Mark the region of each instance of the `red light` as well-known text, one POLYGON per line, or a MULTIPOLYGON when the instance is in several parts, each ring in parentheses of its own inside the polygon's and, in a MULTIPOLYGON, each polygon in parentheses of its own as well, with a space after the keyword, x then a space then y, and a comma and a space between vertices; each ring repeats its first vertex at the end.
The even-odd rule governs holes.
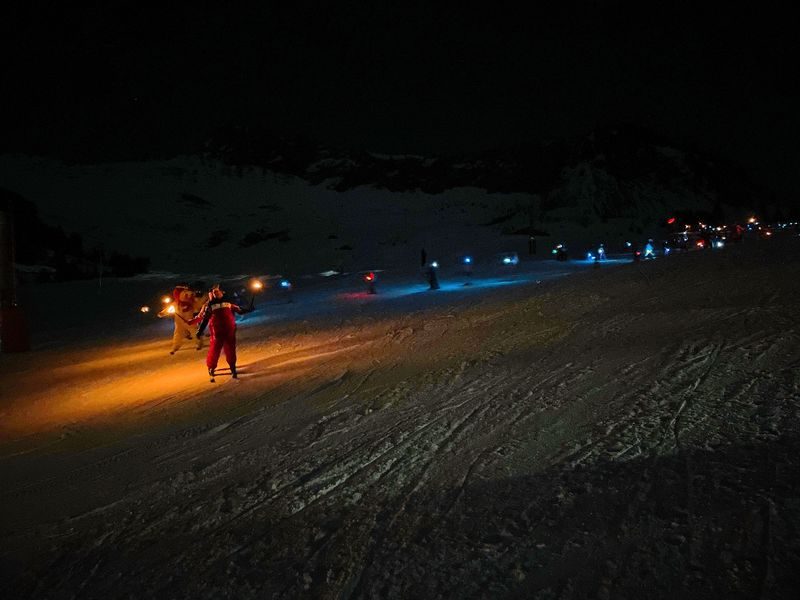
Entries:
POLYGON ((667 220, 668 225, 669 224, 674 224, 676 222, 676 218, 674 217, 672 217, 667 220))
POLYGON ((370 282, 375 280, 375 276, 374 273, 370 273, 365 276, 365 281, 370 282))
POLYGON ((699 247, 704 247, 704 242, 702 240, 698 240, 696 245, 699 247))

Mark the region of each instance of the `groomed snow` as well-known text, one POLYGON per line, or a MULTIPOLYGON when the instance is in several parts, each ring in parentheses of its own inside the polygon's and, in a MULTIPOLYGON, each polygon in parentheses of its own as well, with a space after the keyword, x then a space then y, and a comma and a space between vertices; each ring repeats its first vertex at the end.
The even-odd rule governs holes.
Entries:
MULTIPOLYGON (((0 595, 5 598, 679 598, 791 598, 800 582, 800 332, 797 321, 800 238, 786 234, 769 241, 748 240, 719 252, 700 251, 647 262, 574 269, 573 274, 454 293, 427 292, 371 299, 362 295, 270 320, 281 305, 265 305, 239 328, 241 381, 206 382, 201 353, 187 349, 169 357, 169 333, 159 323, 144 329, 128 315, 111 337, 62 338, 32 353, 0 356, 0 595)), ((59 300, 81 301, 79 288, 59 300)))

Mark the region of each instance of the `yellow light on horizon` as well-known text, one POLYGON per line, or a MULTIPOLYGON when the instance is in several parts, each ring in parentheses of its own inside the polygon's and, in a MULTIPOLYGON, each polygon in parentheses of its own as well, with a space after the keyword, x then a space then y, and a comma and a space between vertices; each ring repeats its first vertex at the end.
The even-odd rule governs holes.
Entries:
POLYGON ((164 304, 168 304, 172 302, 172 298, 169 296, 165 296, 161 299, 164 304))
POLYGON ((250 281, 250 286, 253 291, 258 291, 262 290, 264 286, 262 282, 258 279, 254 279, 250 281))
POLYGON ((148 306, 142 306, 140 309, 141 312, 144 313, 148 313, 150 309, 148 306))

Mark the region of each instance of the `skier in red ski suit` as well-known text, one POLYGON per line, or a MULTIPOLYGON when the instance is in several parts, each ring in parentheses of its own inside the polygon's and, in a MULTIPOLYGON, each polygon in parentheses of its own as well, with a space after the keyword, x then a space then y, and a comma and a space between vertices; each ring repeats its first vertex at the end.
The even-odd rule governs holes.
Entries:
POLYGON ((244 314, 251 311, 223 299, 224 293, 217 285, 209 293, 209 299, 196 317, 189 321, 190 324, 200 323, 197 333, 199 339, 208 324, 211 336, 209 349, 206 359, 206 363, 211 381, 214 382, 215 372, 221 351, 225 351, 225 358, 231 370, 232 379, 238 378, 236 367, 236 330, 235 313, 244 314))

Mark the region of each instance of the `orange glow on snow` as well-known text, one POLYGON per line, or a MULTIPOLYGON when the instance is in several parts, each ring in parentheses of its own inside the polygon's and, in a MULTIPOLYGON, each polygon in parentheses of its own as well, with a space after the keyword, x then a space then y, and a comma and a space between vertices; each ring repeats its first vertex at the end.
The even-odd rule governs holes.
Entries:
MULTIPOLYGON (((274 338, 263 344, 259 335, 240 335, 238 346, 240 381, 231 385, 223 355, 219 361, 217 383, 209 383, 204 362, 207 346, 199 352, 187 344, 173 356, 169 356, 170 338, 138 344, 104 343, 98 347, 40 357, 52 365, 45 373, 26 370, 24 357, 14 357, 4 365, 10 367, 16 380, 15 393, 3 406, 3 418, 0 422, 0 441, 23 440, 31 434, 62 431, 74 427, 96 427, 101 430, 148 420, 173 419, 176 414, 193 415, 225 406, 225 401, 236 403, 243 397, 270 398, 264 393, 288 385, 311 386, 319 368, 338 356, 349 357, 369 346, 371 334, 353 336, 353 340, 343 341, 341 331, 328 331, 292 337, 291 341, 274 338)), ((371 362, 374 356, 366 354, 354 360, 371 362)))
MULTIPOLYGON (((397 325, 393 319, 324 327, 298 332, 295 326, 284 331, 257 326, 240 328, 237 345, 239 381, 230 380, 224 356, 220 359, 216 384, 209 383, 205 363, 207 345, 199 352, 190 342, 170 356, 172 332, 139 341, 92 340, 92 344, 37 351, 36 361, 47 369, 32 368, 30 355, 6 354, 0 364, 0 375, 7 381, 13 381, 13 388, 0 387, 0 446, 6 454, 37 447, 46 438, 57 444, 72 430, 91 430, 102 437, 127 428, 143 432, 178 423, 205 419, 213 412, 227 413, 254 409, 259 405, 288 402, 329 401, 324 395, 315 395, 339 377, 359 377, 378 368, 401 378, 402 371, 395 372, 392 365, 405 364, 412 372, 436 359, 436 348, 429 346, 427 353, 397 351, 403 347, 394 341, 397 325)), ((469 328, 469 339, 475 342, 475 329, 469 328)), ((449 360, 446 345, 440 355, 449 360)))

